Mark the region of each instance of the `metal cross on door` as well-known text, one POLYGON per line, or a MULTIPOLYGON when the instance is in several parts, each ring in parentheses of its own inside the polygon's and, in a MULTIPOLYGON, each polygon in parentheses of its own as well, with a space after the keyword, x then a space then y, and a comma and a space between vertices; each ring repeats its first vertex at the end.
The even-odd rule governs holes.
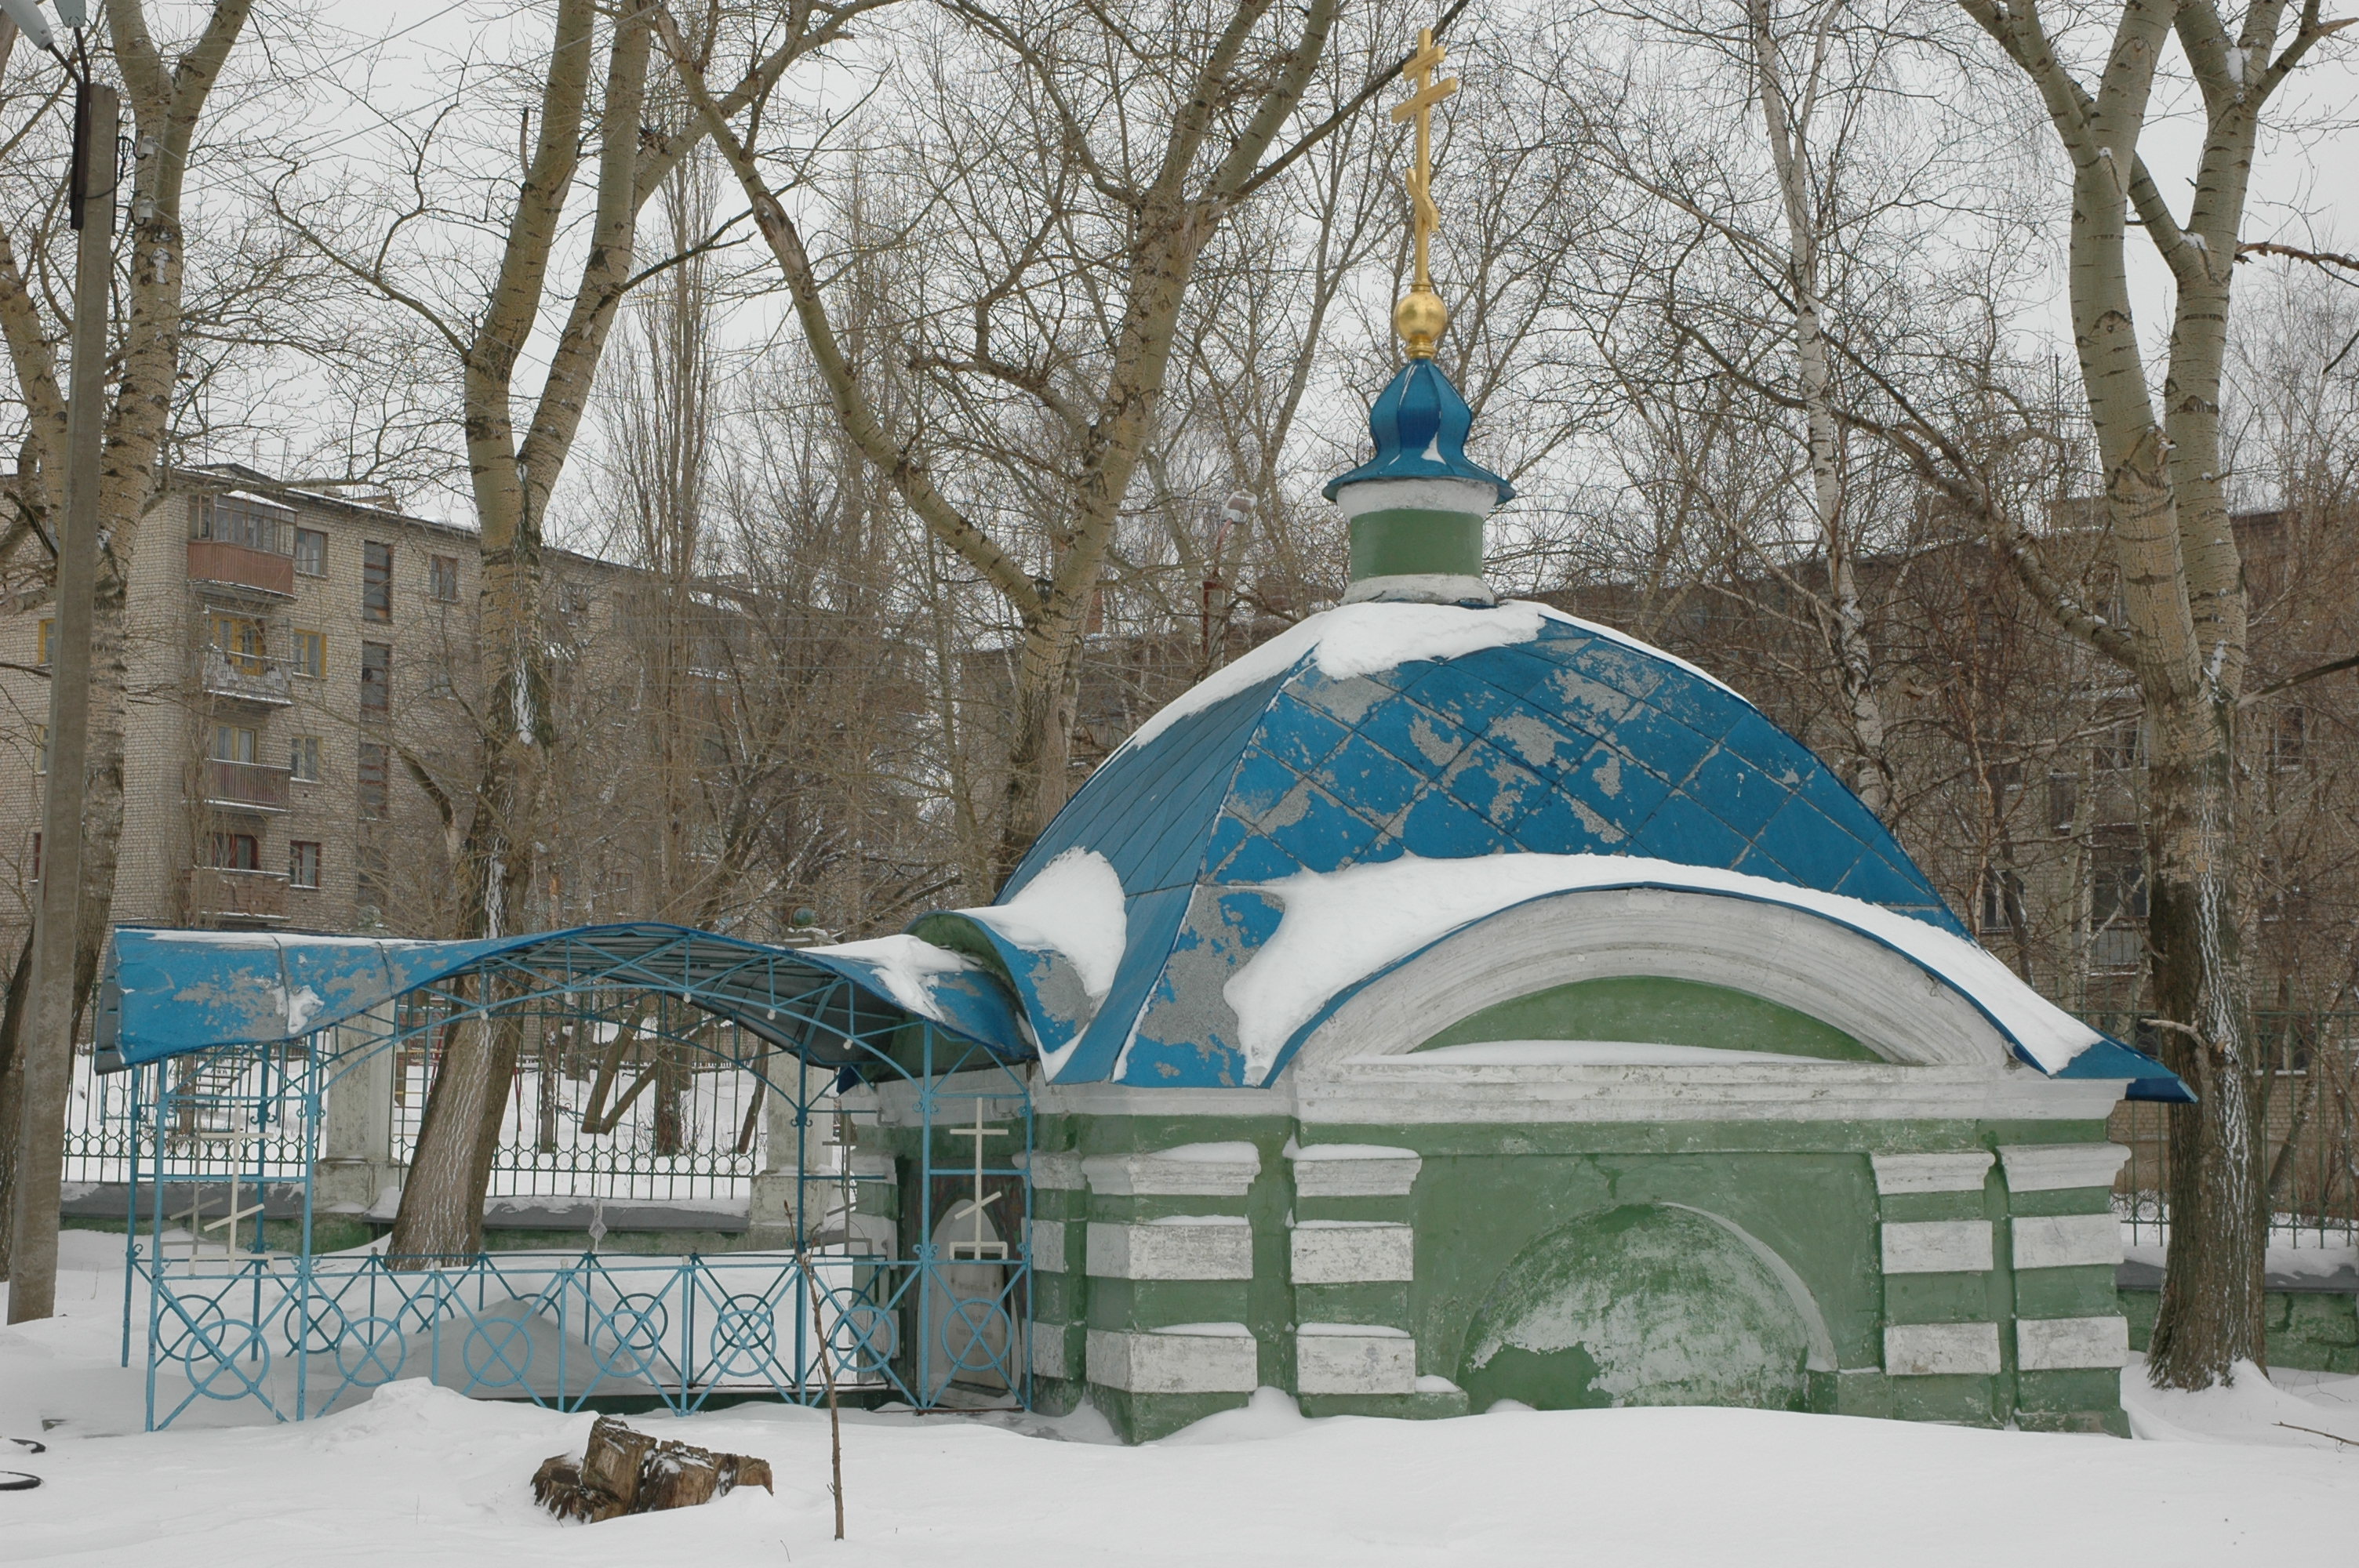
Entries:
POLYGON ((984 1120, 984 1099, 975 1100, 975 1119, 973 1127, 947 1129, 947 1135, 973 1139, 972 1184, 967 1213, 970 1223, 969 1240, 951 1242, 951 1256, 953 1260, 1006 1260, 1009 1254, 1006 1241, 996 1238, 986 1240, 985 1204, 998 1200, 1000 1193, 984 1193, 984 1139, 1008 1135, 1006 1128, 987 1127, 984 1120))

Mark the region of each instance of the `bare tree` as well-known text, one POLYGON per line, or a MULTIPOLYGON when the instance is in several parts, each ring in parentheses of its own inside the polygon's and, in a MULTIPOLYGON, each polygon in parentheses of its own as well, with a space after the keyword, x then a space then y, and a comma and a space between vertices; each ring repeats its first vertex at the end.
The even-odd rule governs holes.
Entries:
MULTIPOLYGON (((433 282, 450 258, 405 251, 417 236, 470 230, 489 169, 442 165, 443 146, 431 131, 416 139, 414 159, 372 215, 346 217, 347 194, 301 190, 296 175, 282 183, 278 211, 318 253, 373 294, 410 312, 453 362, 483 564, 477 632, 485 699, 472 785, 463 795, 461 935, 506 935, 527 924, 551 727, 541 557, 549 500, 572 450, 619 305, 644 276, 636 243, 637 215, 703 131, 651 132, 644 125, 653 5, 553 0, 553 29, 523 116, 531 140, 519 184, 495 221, 497 254, 455 297, 434 297, 433 282), (587 231, 570 298, 551 286, 586 142, 595 150, 587 231), (517 379, 528 341, 553 318, 553 340, 539 389, 520 417, 517 379)), ((481 1205, 517 1045, 513 1030, 471 1026, 454 1033, 429 1098, 392 1244, 396 1252, 430 1256, 471 1254, 481 1245, 481 1205)), ((831 7, 800 6, 768 28, 712 5, 701 19, 698 48, 712 50, 726 37, 752 43, 752 66, 723 101, 728 113, 763 98, 792 62, 841 38, 848 20, 879 0, 831 7)))
POLYGON ((1399 69, 1376 70, 1335 112, 1298 125, 1337 24, 1341 0, 1314 0, 1297 16, 1261 0, 1241 0, 1205 17, 1157 6, 1106 8, 1052 0, 1008 10, 957 0, 948 9, 965 37, 990 51, 944 84, 965 99, 941 124, 961 137, 955 176, 935 190, 967 220, 981 283, 922 351, 933 395, 963 429, 939 445, 887 423, 875 379, 844 353, 832 317, 824 274, 764 170, 757 126, 740 132, 705 90, 701 61, 666 26, 667 42, 788 283, 802 329, 851 439, 927 527, 987 582, 1016 621, 1015 708, 994 871, 1005 875, 1066 795, 1082 636, 1164 398, 1195 271, 1208 243, 1242 204, 1344 122, 1399 69), (962 497, 973 488, 940 465, 951 454, 990 455, 1016 492, 1039 495, 1036 534, 962 497), (1069 338, 1057 317, 1084 328, 1069 338))
MULTIPOLYGON (((186 177, 215 84, 247 22, 252 0, 214 0, 190 42, 171 59, 155 41, 141 0, 106 0, 103 18, 132 117, 136 152, 126 242, 124 320, 113 349, 117 382, 107 408, 98 509, 102 543, 93 609, 89 751, 82 788, 84 845, 75 968, 76 1028, 92 987, 111 915, 124 814, 126 588, 144 516, 158 492, 189 345, 187 236, 181 224, 186 177)), ((66 402, 55 351, 66 329, 48 305, 56 297, 44 287, 58 207, 0 217, 0 333, 27 419, 8 517, 0 521, 0 574, 21 554, 31 556, 22 608, 53 592, 56 525, 62 517, 66 402)), ((11 1251, 9 1178, 15 1168, 20 1054, 28 1049, 68 1050, 71 1042, 23 1042, 22 970, 29 965, 29 941, 13 962, 0 1023, 0 1274, 11 1251)), ((13 24, 0 31, 0 76, 5 76, 15 39, 13 24)))

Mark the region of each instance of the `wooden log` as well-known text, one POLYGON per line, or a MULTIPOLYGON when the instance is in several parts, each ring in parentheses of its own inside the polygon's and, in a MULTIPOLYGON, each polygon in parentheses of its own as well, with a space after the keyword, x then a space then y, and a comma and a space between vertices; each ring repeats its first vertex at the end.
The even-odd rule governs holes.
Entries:
POLYGON ((620 1501, 625 1511, 636 1511, 637 1490, 648 1456, 658 1446, 657 1439, 633 1430, 614 1417, 600 1417, 594 1423, 586 1445, 581 1467, 583 1485, 609 1494, 620 1501))
POLYGON ((743 1486, 775 1490, 769 1463, 758 1457, 710 1451, 636 1432, 612 1417, 601 1417, 593 1426, 581 1461, 560 1454, 544 1462, 532 1478, 535 1499, 557 1517, 592 1522, 622 1516, 699 1505, 743 1486))
POLYGON ((654 1511, 701 1505, 721 1493, 721 1468, 711 1454, 701 1450, 668 1443, 660 1444, 650 1456, 640 1479, 639 1498, 634 1511, 654 1511))
POLYGON ((536 1500, 555 1516, 591 1523, 622 1515, 625 1507, 611 1494, 582 1484, 579 1463, 569 1455, 560 1454, 544 1461, 532 1480, 536 1500))

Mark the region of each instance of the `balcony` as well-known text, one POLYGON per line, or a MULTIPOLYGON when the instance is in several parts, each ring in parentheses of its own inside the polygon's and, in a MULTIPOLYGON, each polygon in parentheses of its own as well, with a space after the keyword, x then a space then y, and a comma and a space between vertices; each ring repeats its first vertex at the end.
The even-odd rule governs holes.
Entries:
POLYGON ((223 540, 197 538, 188 541, 187 574, 190 581, 227 586, 283 598, 294 597, 294 568, 292 555, 284 555, 223 540))
POLYGON ((190 902, 193 912, 201 917, 258 923, 276 923, 287 919, 287 896, 289 880, 286 874, 200 867, 191 871, 190 902))
POLYGON ((263 706, 286 707, 292 705, 288 674, 280 663, 255 656, 228 654, 214 646, 202 649, 200 659, 200 678, 203 690, 210 695, 263 706))
POLYGON ((201 794, 207 805, 222 808, 259 813, 278 814, 288 810, 291 773, 288 768, 209 758, 202 764, 201 794))

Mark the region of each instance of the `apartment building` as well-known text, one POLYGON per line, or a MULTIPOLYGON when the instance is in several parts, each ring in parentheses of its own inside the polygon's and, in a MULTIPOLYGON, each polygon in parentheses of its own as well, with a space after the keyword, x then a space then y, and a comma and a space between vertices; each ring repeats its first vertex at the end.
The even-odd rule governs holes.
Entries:
MULTIPOLYGON (((354 497, 281 483, 245 467, 221 465, 178 472, 143 524, 128 587, 125 814, 114 914, 119 923, 438 935, 450 903, 451 838, 426 778, 462 779, 473 755, 479 712, 474 638, 478 550, 473 531, 401 514, 384 497, 354 497)), ((0 928, 24 926, 38 870, 49 656, 55 607, 11 601, 0 614, 0 928)), ((582 612, 594 582, 622 569, 570 555, 551 577, 565 612, 582 612)))

